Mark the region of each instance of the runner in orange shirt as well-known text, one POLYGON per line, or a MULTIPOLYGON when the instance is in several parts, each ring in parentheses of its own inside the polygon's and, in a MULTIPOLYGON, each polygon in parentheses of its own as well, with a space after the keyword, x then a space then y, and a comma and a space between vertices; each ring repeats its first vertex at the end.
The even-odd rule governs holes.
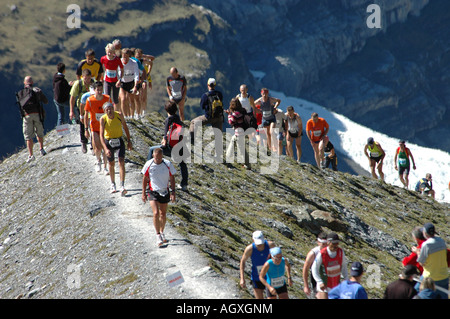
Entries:
POLYGON ((329 131, 329 125, 325 119, 319 117, 317 113, 313 112, 311 118, 311 119, 307 121, 306 128, 306 133, 309 139, 314 152, 316 163, 319 168, 321 168, 321 164, 324 159, 323 143, 320 143, 329 131))
MULTIPOLYGON (((96 155, 97 159, 96 167, 95 168, 97 172, 101 172, 102 154, 103 149, 100 138, 100 124, 99 119, 104 115, 104 111, 102 107, 106 102, 111 102, 110 96, 103 94, 103 82, 96 82, 94 85, 95 94, 88 98, 86 102, 85 109, 86 114, 90 115, 84 117, 85 125, 85 135, 88 140, 90 136, 88 128, 89 120, 90 118, 90 126, 92 137, 92 143, 95 155, 96 155)), ((107 165, 106 154, 103 153, 103 160, 104 166, 103 171, 105 175, 108 175, 107 165)))

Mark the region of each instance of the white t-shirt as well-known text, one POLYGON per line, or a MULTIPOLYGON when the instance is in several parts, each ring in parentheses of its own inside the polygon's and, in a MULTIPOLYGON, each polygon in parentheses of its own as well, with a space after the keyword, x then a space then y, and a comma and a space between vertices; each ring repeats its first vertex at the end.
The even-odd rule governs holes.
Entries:
POLYGON ((151 191, 161 192, 165 192, 167 190, 170 179, 170 176, 175 175, 177 172, 175 168, 171 162, 165 159, 164 158, 160 164, 156 164, 153 159, 147 161, 142 170, 141 173, 150 178, 149 187, 151 191))
POLYGON ((139 80, 139 68, 137 62, 130 58, 126 65, 124 64, 122 59, 123 67, 123 75, 122 82, 127 83, 131 82, 134 80, 136 84, 139 80))

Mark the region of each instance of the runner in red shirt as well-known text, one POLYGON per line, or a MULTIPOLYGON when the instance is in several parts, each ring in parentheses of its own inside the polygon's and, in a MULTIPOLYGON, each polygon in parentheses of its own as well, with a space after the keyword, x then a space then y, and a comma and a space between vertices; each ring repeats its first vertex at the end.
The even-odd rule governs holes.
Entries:
POLYGON ((112 97, 114 103, 115 111, 120 111, 119 99, 119 95, 120 83, 118 76, 118 69, 120 68, 122 75, 123 73, 123 65, 120 59, 115 55, 115 51, 114 46, 110 42, 105 49, 106 55, 101 58, 100 62, 103 66, 105 74, 104 80, 105 84, 105 88, 104 93, 112 97))

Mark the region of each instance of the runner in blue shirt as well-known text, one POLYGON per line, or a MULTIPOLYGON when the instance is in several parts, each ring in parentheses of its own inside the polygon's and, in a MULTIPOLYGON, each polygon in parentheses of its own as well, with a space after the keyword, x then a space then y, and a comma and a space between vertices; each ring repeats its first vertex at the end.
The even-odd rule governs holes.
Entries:
POLYGON ((362 264, 359 262, 353 262, 350 273, 351 277, 349 280, 342 281, 339 285, 330 290, 328 294, 328 299, 368 299, 367 293, 362 285, 360 284, 364 270, 362 264))

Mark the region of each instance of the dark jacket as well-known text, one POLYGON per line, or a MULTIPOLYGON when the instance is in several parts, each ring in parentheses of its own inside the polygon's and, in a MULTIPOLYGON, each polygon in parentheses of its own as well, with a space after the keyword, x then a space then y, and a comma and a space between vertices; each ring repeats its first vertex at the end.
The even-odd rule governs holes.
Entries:
POLYGON ((206 118, 209 119, 210 117, 210 107, 209 96, 212 95, 217 94, 220 100, 223 101, 223 96, 221 92, 214 89, 207 92, 202 95, 200 103, 201 108, 204 110, 206 118))
POLYGON ((59 103, 64 103, 70 100, 70 93, 71 87, 66 79, 65 80, 65 75, 61 73, 56 73, 53 78, 53 83, 54 99, 59 103))
POLYGON ((415 283, 405 279, 398 279, 387 286, 384 295, 384 299, 412 299, 417 293, 417 292, 414 288, 415 283))

